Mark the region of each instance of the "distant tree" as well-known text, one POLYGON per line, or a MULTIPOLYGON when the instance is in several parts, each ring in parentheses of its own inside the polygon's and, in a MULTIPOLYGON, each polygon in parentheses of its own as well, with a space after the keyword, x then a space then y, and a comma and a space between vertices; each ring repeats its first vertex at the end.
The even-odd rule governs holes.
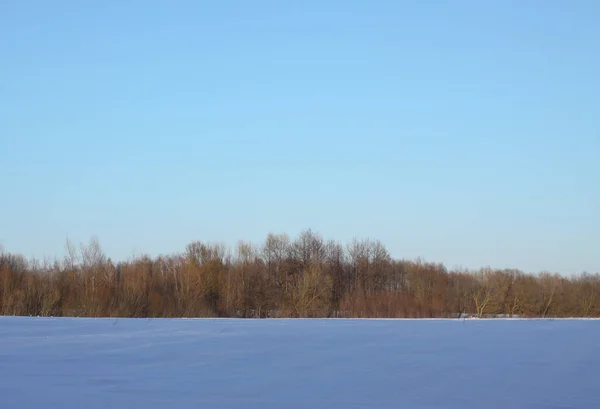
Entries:
POLYGON ((269 234, 259 247, 240 241, 232 252, 227 246, 196 241, 189 243, 183 253, 156 256, 140 255, 115 263, 105 254, 97 237, 78 247, 68 240, 65 244, 66 256, 60 261, 27 259, 0 249, 0 314, 27 315, 161 317, 237 316, 252 317, 454 317, 471 312, 480 317, 498 313, 533 317, 600 316, 600 274, 559 275, 547 272, 528 274, 512 269, 497 270, 487 267, 475 271, 461 270, 448 271, 443 264, 415 260, 393 259, 381 241, 354 239, 345 246, 308 229, 292 240, 285 234, 269 234))
POLYGON ((483 317, 486 313, 490 313, 493 308, 493 302, 498 288, 494 286, 493 278, 494 278, 493 271, 489 268, 484 268, 475 273, 476 280, 475 284, 472 288, 471 295, 475 305, 476 312, 478 317, 483 317))

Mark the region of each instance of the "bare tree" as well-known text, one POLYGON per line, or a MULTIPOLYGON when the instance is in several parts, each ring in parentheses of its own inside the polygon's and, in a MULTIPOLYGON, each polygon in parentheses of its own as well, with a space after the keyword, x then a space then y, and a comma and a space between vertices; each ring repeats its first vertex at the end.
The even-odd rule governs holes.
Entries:
POLYGON ((597 312, 597 302, 600 297, 600 274, 591 275, 584 272, 580 277, 575 277, 574 282, 578 284, 579 289, 576 293, 581 316, 588 317, 595 315, 597 312))
POLYGON ((560 277, 557 275, 553 275, 547 272, 540 273, 538 278, 539 286, 539 309, 541 317, 546 317, 550 313, 555 301, 558 289, 560 282, 560 277))
POLYGON ((346 316, 369 317, 446 317, 471 311, 482 317, 497 313, 528 316, 600 316, 600 275, 561 276, 544 272, 538 275, 526 274, 518 270, 493 270, 487 267, 472 273, 465 270, 448 271, 443 264, 412 260, 393 259, 383 244, 376 240, 353 240, 345 246, 332 240, 325 241, 320 234, 305 229, 292 242, 286 234, 269 234, 259 248, 248 242, 239 242, 232 252, 226 245, 191 242, 182 253, 153 257, 138 254, 127 260, 114 263, 103 251, 96 237, 78 248, 66 240, 66 256, 60 261, 26 259, 20 255, 0 251, 0 313, 13 315, 124 316, 140 317, 159 316, 331 317, 346 316))
POLYGON ((482 268, 475 275, 477 280, 472 292, 472 297, 475 305, 477 316, 481 318, 488 310, 492 304, 496 288, 493 287, 492 279, 493 277, 493 271, 489 268, 482 268))

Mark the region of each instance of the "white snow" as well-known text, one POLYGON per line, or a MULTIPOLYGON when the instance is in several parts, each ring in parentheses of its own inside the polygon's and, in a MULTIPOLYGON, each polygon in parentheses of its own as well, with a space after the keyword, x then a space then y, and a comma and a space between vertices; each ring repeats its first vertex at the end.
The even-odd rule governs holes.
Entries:
POLYGON ((513 409, 518 408, 600 408, 600 320, 330 320, 136 319, 34 318, 3 317, 0 321, 0 407, 8 409, 185 408, 241 409, 296 408, 316 409, 385 408, 513 409))

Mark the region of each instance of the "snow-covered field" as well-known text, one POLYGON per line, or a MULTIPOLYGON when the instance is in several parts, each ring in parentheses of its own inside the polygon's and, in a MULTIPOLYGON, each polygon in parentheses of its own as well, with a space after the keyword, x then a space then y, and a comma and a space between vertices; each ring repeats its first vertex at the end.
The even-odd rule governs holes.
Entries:
POLYGON ((600 320, 238 320, 30 318, 2 317, 0 321, 0 409, 191 408, 229 409, 300 408, 312 409, 391 408, 513 409, 518 408, 600 408, 600 320))

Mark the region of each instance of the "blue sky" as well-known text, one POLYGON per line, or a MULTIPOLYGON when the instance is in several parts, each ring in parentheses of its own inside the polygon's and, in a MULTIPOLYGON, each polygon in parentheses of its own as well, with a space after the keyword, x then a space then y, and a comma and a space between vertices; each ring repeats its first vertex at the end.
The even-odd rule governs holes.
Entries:
POLYGON ((442 261, 449 267, 514 267, 533 272, 544 270, 565 273, 600 271, 600 79, 600 3, 596 1, 314 1, 116 1, 28 1, 0 2, 0 186, 0 241, 6 250, 37 257, 62 257, 66 238, 78 243, 97 235, 107 255, 120 260, 136 253, 160 254, 181 251, 192 239, 233 243, 240 239, 261 243, 268 232, 285 232, 293 236, 306 227, 346 243, 353 237, 381 239, 395 257, 442 261))

